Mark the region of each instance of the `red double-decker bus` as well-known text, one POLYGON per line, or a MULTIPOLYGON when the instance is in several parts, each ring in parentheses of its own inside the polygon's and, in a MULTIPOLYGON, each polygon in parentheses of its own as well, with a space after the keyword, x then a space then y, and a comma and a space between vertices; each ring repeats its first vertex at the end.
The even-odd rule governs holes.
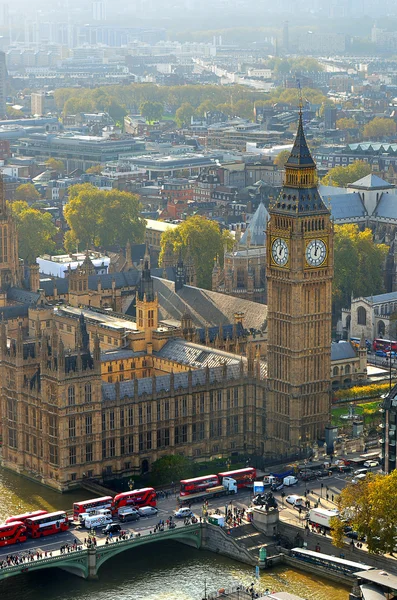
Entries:
POLYGON ((184 496, 197 493, 204 491, 209 488, 214 487, 219 485, 219 479, 217 475, 208 475, 199 477, 183 480, 180 481, 180 496, 184 496))
POLYGON ((66 513, 63 511, 59 511, 27 519, 26 524, 28 535, 33 538, 38 538, 49 535, 60 533, 69 529, 69 520, 66 513))
POLYGON ((6 546, 23 542, 27 540, 27 529, 26 525, 22 522, 14 521, 16 522, 5 524, 0 524, 0 547, 6 546))
POLYGON ((117 494, 113 500, 112 507, 112 513, 115 514, 117 513, 118 509, 124 506, 137 506, 135 507, 151 506, 156 507, 156 493, 154 488, 141 488, 143 489, 133 490, 128 492, 124 492, 117 494))
POLYGON ((256 469, 252 467, 248 467, 242 469, 234 470, 226 472, 218 473, 218 476, 221 484, 223 477, 229 477, 235 479, 237 483, 237 487, 240 488, 244 487, 251 486, 256 479, 256 469))
POLYGON ((19 515, 13 516, 8 517, 5 522, 7 524, 17 522, 27 523, 26 522, 27 519, 48 514, 48 511, 42 510, 39 510, 31 512, 25 513, 19 515))
POLYGON ((101 497, 74 503, 73 506, 73 517, 75 521, 79 521, 79 516, 80 514, 93 512, 100 509, 110 509, 113 501, 113 499, 110 495, 105 497, 101 497))

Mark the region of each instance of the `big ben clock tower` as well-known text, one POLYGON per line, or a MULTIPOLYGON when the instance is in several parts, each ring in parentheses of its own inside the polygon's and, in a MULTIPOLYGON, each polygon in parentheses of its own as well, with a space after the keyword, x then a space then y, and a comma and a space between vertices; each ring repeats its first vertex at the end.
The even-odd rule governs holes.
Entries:
POLYGON ((333 267, 333 227, 329 212, 318 192, 316 181, 316 166, 312 158, 305 138, 300 110, 298 129, 294 145, 285 167, 285 180, 281 193, 269 210, 270 218, 267 230, 268 326, 268 396, 267 451, 294 454, 305 448, 324 435, 324 428, 330 417, 330 396, 331 306, 333 267))

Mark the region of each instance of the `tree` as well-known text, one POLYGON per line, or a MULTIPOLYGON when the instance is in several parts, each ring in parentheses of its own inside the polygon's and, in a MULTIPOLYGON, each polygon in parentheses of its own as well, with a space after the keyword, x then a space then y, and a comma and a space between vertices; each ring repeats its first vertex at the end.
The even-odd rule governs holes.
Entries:
POLYGON ((93 166, 86 169, 86 173, 89 174, 96 174, 100 175, 102 172, 103 168, 101 164, 96 164, 98 165, 93 165, 93 166))
POLYGON ((189 477, 192 473, 192 467, 191 463, 187 457, 179 455, 172 455, 172 454, 163 457, 153 462, 151 472, 152 478, 159 484, 169 484, 179 481, 183 478, 189 477))
POLYGON ((215 105, 212 101, 208 100, 206 100, 200 104, 197 109, 196 112, 198 116, 205 116, 206 113, 215 110, 215 105))
POLYGON ((9 205, 15 217, 18 235, 19 245, 19 256, 28 264, 35 264, 37 257, 43 254, 50 253, 54 250, 55 246, 54 237, 57 230, 51 219, 51 215, 32 208, 25 202, 21 201, 17 201, 9 205))
POLYGON ((185 102, 176 111, 175 115, 175 119, 178 127, 190 126, 191 119, 195 112, 193 106, 189 103, 185 102))
POLYGON ((347 486, 342 490, 337 502, 341 515, 349 520, 354 529, 358 532, 359 536, 365 536, 369 552, 378 554, 393 553, 397 540, 397 522, 395 518, 397 511, 397 471, 395 470, 389 475, 384 475, 369 473, 364 480, 347 486))
POLYGON ((343 117, 345 118, 341 118, 336 121, 336 125, 337 129, 343 130, 346 129, 355 128, 357 127, 357 123, 354 118, 347 118, 343 117))
POLYGON ((217 255, 223 258, 224 245, 231 249, 233 245, 233 238, 227 230, 221 232, 218 223, 197 215, 189 218, 174 229, 167 229, 162 236, 161 243, 161 250, 159 259, 160 265, 167 245, 171 245, 175 254, 178 254, 181 250, 183 258, 190 251, 196 269, 198 286, 211 290, 211 278, 214 259, 217 255))
POLYGON ((321 183, 324 185, 330 185, 344 187, 351 183, 352 183, 371 173, 371 167, 369 164, 362 161, 356 161, 351 164, 346 166, 338 166, 333 168, 328 171, 327 175, 323 178, 321 183))
POLYGON ((71 232, 65 239, 69 249, 79 244, 83 247, 91 245, 106 247, 117 244, 123 247, 128 242, 139 243, 143 241, 145 229, 145 221, 140 215, 141 206, 137 196, 129 193, 117 190, 103 191, 89 184, 71 186, 69 195, 70 199, 64 210, 65 217, 71 232))
POLYGON ((153 102, 147 101, 142 103, 140 109, 141 115, 144 116, 147 121, 151 122, 155 121, 160 120, 163 114, 164 109, 163 105, 159 102, 153 102))
POLYGON ((34 185, 30 183, 25 183, 27 184, 22 184, 17 187, 15 191, 15 199, 20 200, 33 203, 38 201, 42 198, 34 185))
POLYGON ((344 524, 342 520, 338 517, 332 517, 330 520, 332 541, 333 545, 339 548, 344 548, 344 539, 345 535, 344 530, 344 524))
POLYGON ((233 105, 234 113, 235 115, 240 117, 246 119, 252 120, 254 115, 253 110, 254 106, 252 102, 248 100, 239 100, 233 105))
POLYGON ((291 152, 290 150, 286 149, 287 150, 283 150, 278 153, 274 160, 274 164, 281 168, 284 168, 285 164, 289 157, 291 152))
POLYGON ((372 139, 383 138, 393 136, 396 132, 396 123, 390 118, 384 118, 376 117, 364 126, 364 137, 368 139, 372 139))
POLYGON ((384 244, 376 244, 373 239, 371 229, 366 229, 361 232, 356 224, 335 226, 334 251, 334 270, 333 289, 334 315, 338 314, 341 308, 349 306, 351 297, 368 296, 382 292, 384 288, 383 272, 384 262, 388 252, 388 247, 384 244))
POLYGON ((58 173, 62 173, 65 171, 65 167, 63 161, 52 157, 46 161, 46 165, 49 170, 55 171, 58 173))

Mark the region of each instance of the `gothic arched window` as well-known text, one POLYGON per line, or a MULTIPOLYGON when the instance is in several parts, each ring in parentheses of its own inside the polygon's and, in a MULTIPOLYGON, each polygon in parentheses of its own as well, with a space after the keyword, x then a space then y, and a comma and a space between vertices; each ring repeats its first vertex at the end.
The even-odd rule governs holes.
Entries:
POLYGON ((357 321, 358 325, 366 325, 367 323, 367 313, 365 308, 360 306, 357 310, 357 321))

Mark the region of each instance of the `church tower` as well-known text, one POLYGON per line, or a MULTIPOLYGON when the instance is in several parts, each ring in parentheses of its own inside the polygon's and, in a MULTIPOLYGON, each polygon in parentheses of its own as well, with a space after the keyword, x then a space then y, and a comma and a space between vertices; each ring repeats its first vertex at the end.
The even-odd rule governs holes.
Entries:
POLYGON ((154 292, 154 287, 149 264, 149 258, 147 254, 145 254, 144 262, 139 287, 136 298, 136 320, 138 330, 145 331, 145 342, 152 343, 152 332, 158 328, 158 300, 157 293, 154 292))
POLYGON ((5 195, 5 186, 2 178, 0 175, 0 294, 1 298, 0 303, 2 306, 8 288, 15 286, 19 286, 21 283, 18 252, 18 242, 15 223, 10 211, 7 206, 5 195))
POLYGON ((333 267, 333 227, 329 212, 318 192, 316 180, 316 166, 312 158, 305 137, 300 109, 297 135, 289 158, 285 166, 285 181, 279 196, 269 209, 270 219, 267 230, 268 329, 268 410, 267 439, 268 451, 293 455, 305 450, 319 438, 324 436, 324 428, 330 417, 330 397, 331 306, 333 267))

